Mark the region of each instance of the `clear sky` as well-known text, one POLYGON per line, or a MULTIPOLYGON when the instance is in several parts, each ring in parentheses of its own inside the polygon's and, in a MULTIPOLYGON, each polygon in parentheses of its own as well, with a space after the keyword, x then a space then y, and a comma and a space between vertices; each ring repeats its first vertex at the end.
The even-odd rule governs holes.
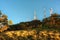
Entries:
POLYGON ((8 20, 12 20, 14 24, 21 22, 24 22, 30 20, 30 21, 33 20, 34 14, 34 10, 36 10, 37 16, 39 20, 42 20, 44 15, 43 16, 44 12, 44 8, 46 8, 46 16, 49 17, 50 16, 49 12, 50 13, 49 11, 50 7, 51 9, 52 7, 54 12, 59 14, 60 12, 60 0, 0 0, 0 9, 2 12, 3 13, 7 15, 8 16, 8 20))

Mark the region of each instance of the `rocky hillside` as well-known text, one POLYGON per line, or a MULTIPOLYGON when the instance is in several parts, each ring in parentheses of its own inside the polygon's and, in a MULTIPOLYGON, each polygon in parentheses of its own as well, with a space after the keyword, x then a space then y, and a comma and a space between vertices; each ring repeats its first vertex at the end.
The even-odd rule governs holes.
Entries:
POLYGON ((17 24, 11 25, 8 26, 10 27, 6 30, 0 33, 0 40, 60 40, 60 15, 56 14, 52 14, 51 16, 43 19, 42 21, 38 20, 34 20, 27 22, 22 22, 17 24))
POLYGON ((26 30, 38 28, 43 29, 60 29, 60 15, 55 13, 56 14, 53 14, 49 17, 43 19, 42 21, 38 20, 33 20, 31 21, 18 23, 19 24, 9 25, 8 31, 9 30, 26 30))

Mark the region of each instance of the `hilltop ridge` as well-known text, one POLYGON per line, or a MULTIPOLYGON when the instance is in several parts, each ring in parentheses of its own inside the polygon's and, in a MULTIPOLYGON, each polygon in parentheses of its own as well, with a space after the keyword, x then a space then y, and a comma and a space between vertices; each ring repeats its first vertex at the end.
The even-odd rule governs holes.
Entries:
POLYGON ((40 28, 45 28, 50 29, 50 28, 54 29, 58 28, 56 29, 60 29, 60 20, 59 22, 60 18, 60 15, 55 13, 56 14, 53 14, 49 17, 43 19, 42 21, 38 20, 33 20, 31 21, 18 23, 19 24, 9 25, 8 31, 9 30, 25 30, 30 29, 38 28, 42 29, 40 28))

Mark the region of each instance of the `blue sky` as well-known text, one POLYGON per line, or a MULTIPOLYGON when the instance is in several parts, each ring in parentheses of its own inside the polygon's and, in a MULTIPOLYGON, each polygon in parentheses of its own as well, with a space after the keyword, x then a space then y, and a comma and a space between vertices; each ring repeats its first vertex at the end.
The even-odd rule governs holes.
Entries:
POLYGON ((2 12, 3 13, 7 15, 8 16, 8 20, 12 20, 14 24, 21 22, 24 22, 29 20, 29 21, 33 20, 34 16, 34 10, 36 10, 37 16, 39 20, 42 20, 44 15, 43 16, 44 12, 44 8, 46 8, 46 16, 49 17, 50 16, 49 12, 50 14, 49 9, 52 8, 53 8, 54 13, 58 13, 59 15, 60 11, 60 0, 0 0, 0 9, 2 12))

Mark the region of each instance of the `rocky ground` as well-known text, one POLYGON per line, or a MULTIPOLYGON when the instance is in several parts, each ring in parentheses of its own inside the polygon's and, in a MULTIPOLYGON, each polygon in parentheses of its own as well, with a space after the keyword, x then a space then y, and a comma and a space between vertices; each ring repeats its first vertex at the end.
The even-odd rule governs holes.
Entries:
POLYGON ((56 30, 49 30, 51 31, 43 30, 38 31, 36 30, 20 30, 16 31, 8 31, 0 33, 0 40, 60 40, 60 32, 56 30))

